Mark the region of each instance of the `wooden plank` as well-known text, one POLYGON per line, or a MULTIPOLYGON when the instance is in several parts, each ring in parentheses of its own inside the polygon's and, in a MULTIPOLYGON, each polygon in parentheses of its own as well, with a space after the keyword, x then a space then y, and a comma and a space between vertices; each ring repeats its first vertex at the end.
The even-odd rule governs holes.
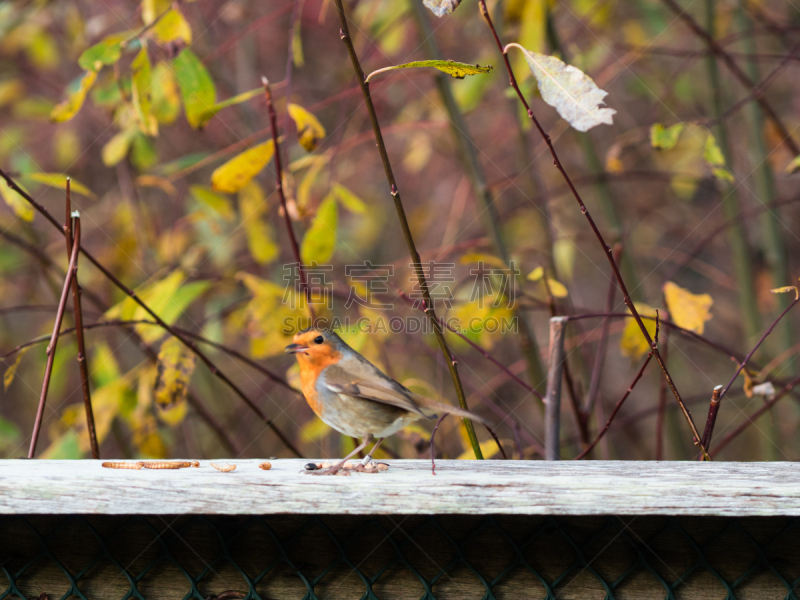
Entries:
POLYGON ((350 514, 354 515, 415 514, 620 515, 800 516, 800 465, 789 463, 726 463, 590 461, 580 462, 506 461, 437 461, 437 476, 431 475, 429 462, 421 460, 390 461, 389 471, 345 476, 320 476, 303 471, 304 460, 272 460, 272 469, 266 472, 257 467, 261 460, 215 461, 238 465, 234 472, 221 473, 202 460, 201 467, 176 470, 115 470, 102 468, 99 461, 8 460, 0 462, 0 514, 350 514))

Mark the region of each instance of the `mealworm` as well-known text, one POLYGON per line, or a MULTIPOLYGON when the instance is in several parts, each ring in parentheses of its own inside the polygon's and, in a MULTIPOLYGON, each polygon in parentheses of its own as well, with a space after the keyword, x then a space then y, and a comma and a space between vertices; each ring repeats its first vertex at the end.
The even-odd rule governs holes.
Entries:
POLYGON ((272 465, 268 462, 264 462, 258 465, 260 469, 265 470, 270 470, 272 465))
POLYGON ((100 465, 104 468, 119 469, 133 469, 137 470, 142 468, 144 466, 142 462, 104 462, 100 465))
POLYGON ((151 469, 179 469, 189 467, 191 463, 180 461, 143 461, 142 464, 144 468, 151 469))
POLYGON ((236 469, 236 465, 230 465, 232 464, 224 465, 219 465, 214 463, 210 463, 211 466, 217 470, 223 472, 230 472, 236 469))
POLYGON ((200 466, 200 462, 195 460, 196 461, 191 461, 191 462, 190 466, 194 468, 199 468, 200 466))

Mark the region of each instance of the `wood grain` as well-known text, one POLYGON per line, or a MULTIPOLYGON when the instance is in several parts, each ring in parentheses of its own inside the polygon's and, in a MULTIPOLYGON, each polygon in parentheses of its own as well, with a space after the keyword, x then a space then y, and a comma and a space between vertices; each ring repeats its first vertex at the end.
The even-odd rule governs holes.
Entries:
POLYGON ((7 460, 0 462, 0 514, 104 514, 189 515, 303 514, 400 515, 419 514, 462 515, 500 514, 519 515, 577 515, 800 516, 800 465, 789 463, 729 463, 588 461, 584 462, 504 461, 437 461, 437 475, 432 477, 428 461, 407 460, 389 461, 389 471, 330 477, 304 472, 304 459, 272 460, 272 470, 259 470, 260 459, 227 461, 238 466, 234 472, 220 473, 203 460, 199 468, 163 471, 103 469, 98 461, 7 460))

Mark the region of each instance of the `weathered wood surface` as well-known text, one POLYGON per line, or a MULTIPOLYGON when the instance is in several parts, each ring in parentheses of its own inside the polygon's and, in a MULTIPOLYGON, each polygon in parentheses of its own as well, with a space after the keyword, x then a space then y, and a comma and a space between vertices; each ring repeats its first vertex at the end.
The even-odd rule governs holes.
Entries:
POLYGON ((319 476, 303 471, 306 460, 272 460, 272 470, 259 470, 260 460, 213 461, 238 465, 234 472, 221 473, 202 460, 201 467, 176 470, 117 470, 102 468, 99 461, 8 460, 0 462, 0 514, 230 514, 349 514, 353 515, 414 514, 619 515, 800 516, 800 464, 786 463, 604 462, 480 461, 437 461, 436 477, 431 475, 429 462, 420 460, 389 461, 390 470, 379 473, 356 473, 349 476, 319 476))

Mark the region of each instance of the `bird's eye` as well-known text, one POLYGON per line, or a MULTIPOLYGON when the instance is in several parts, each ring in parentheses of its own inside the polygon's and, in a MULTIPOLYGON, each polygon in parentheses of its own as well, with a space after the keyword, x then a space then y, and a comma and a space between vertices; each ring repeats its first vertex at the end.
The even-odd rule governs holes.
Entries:
POLYGON ((317 336, 314 340, 315 343, 317 344, 321 344, 325 341, 324 340, 323 336, 317 336))

